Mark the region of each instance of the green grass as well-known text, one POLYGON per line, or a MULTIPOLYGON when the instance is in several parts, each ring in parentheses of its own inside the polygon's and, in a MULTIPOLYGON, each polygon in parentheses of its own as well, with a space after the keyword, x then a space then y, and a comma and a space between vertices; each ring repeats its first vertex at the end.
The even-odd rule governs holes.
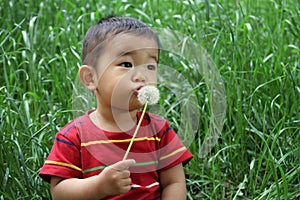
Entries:
MULTIPOLYGON (((188 199, 300 199, 300 193, 300 25, 300 5, 299 1, 277 0, 214 1, 202 0, 174 1, 153 0, 121 1, 65 1, 51 0, 25 2, 4 0, 0 2, 0 83, 0 127, 1 133, 0 138, 0 199, 50 199, 49 186, 41 181, 37 174, 51 148, 54 134, 72 118, 72 101, 73 85, 80 62, 81 42, 87 29, 97 19, 109 14, 124 15, 138 18, 151 26, 176 30, 191 38, 205 48, 219 70, 225 85, 227 105, 226 119, 221 136, 209 155, 203 158, 197 158, 201 143, 208 129, 210 110, 205 98, 209 93, 199 72, 175 62, 173 67, 185 75, 197 95, 199 103, 199 126, 195 141, 189 147, 196 157, 185 168, 187 176, 188 199)), ((167 116, 173 126, 177 128, 176 121, 180 121, 179 108, 173 108, 167 116)), ((165 93, 160 104, 166 107, 171 106, 176 98, 165 93)))

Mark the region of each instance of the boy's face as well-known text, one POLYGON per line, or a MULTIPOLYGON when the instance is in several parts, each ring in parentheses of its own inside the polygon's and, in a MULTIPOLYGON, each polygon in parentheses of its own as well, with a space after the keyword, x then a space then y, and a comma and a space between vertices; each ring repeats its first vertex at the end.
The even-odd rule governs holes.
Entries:
POLYGON ((156 86, 157 81, 158 46, 155 40, 149 37, 133 35, 134 34, 121 34, 110 39, 101 51, 102 51, 101 55, 97 61, 97 64, 96 68, 98 80, 97 91, 97 97, 98 105, 102 107, 102 109, 109 108, 127 110, 131 111, 141 107, 141 106, 137 99, 138 90, 145 85, 152 85, 156 86))

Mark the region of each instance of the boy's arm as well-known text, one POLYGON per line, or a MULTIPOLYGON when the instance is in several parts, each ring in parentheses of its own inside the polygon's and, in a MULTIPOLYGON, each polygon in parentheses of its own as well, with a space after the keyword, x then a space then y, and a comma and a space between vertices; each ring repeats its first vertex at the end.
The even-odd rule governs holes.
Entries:
POLYGON ((51 176, 51 192, 53 200, 57 199, 61 200, 66 199, 70 199, 74 200, 79 199, 101 199, 108 196, 115 195, 119 195, 129 191, 131 188, 130 184, 131 182, 130 175, 130 171, 127 169, 136 162, 133 160, 124 160, 116 163, 106 168, 98 175, 83 179, 73 178, 67 179, 63 179, 59 177, 51 176))
POLYGON ((181 200, 185 200, 186 198, 186 181, 184 172, 182 164, 179 164, 171 168, 160 172, 160 180, 162 187, 162 200, 174 200, 172 199, 181 200))

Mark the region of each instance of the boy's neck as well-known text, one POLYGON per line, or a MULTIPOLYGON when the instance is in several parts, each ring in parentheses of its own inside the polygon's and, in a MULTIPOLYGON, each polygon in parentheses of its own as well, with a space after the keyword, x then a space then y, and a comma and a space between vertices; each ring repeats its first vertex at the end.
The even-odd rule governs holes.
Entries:
POLYGON ((137 110, 132 111, 116 109, 102 110, 104 109, 96 109, 95 111, 90 114, 90 117, 93 122, 100 128, 107 131, 114 132, 124 132, 129 130, 133 128, 136 124, 137 117, 136 116, 137 110))

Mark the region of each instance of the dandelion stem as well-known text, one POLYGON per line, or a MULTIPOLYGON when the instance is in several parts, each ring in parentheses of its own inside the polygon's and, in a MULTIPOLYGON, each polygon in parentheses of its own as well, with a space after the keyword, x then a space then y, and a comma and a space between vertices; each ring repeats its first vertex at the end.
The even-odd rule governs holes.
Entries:
POLYGON ((137 126, 133 135, 130 142, 125 154, 123 158, 123 160, 126 160, 127 158, 133 143, 136 136, 138 132, 145 113, 147 108, 148 102, 146 102, 144 106, 144 109, 143 110, 137 126))

